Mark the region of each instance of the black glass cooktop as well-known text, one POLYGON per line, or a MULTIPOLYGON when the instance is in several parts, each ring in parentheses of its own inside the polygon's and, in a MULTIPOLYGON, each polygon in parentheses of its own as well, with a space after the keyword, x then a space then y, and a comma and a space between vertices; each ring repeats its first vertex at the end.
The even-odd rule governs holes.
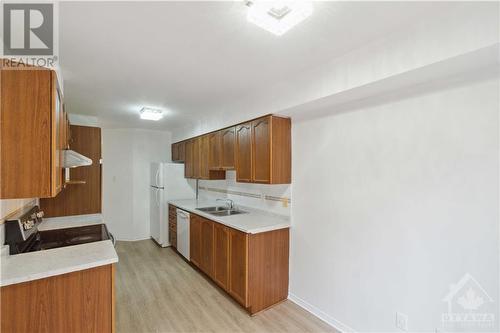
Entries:
POLYGON ((105 240, 109 240, 110 238, 107 228, 104 224, 97 224, 88 226, 76 227, 63 229, 59 229, 43 231, 39 231, 39 250, 43 250, 74 245, 76 245, 105 240))

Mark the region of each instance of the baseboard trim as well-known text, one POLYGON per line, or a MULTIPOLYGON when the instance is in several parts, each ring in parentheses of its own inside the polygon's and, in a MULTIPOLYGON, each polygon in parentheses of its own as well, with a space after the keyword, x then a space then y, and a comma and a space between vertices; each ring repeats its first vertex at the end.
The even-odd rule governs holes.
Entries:
POLYGON ((117 238, 114 240, 119 241, 137 241, 148 240, 152 238, 150 237, 147 237, 143 238, 117 238))
POLYGON ((289 292, 288 299, 304 309, 325 322, 337 330, 342 333, 355 333, 356 331, 347 325, 332 317, 321 310, 314 306, 297 296, 289 292))

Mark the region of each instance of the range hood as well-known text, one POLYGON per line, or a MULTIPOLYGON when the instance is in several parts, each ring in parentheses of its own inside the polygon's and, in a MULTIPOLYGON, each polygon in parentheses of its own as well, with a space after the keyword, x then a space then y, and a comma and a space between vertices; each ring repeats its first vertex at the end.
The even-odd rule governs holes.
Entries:
POLYGON ((67 149, 62 151, 63 155, 63 160, 62 167, 65 168, 71 168, 83 166, 87 166, 92 165, 92 160, 89 158, 72 150, 67 149))

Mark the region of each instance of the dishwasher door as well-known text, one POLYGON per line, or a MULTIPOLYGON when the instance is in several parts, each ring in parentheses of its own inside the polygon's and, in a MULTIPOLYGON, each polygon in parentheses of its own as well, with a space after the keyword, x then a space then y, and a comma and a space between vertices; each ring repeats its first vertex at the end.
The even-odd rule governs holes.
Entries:
POLYGON ((177 251, 182 255, 188 260, 190 260, 190 214, 184 210, 178 209, 177 210, 177 251))

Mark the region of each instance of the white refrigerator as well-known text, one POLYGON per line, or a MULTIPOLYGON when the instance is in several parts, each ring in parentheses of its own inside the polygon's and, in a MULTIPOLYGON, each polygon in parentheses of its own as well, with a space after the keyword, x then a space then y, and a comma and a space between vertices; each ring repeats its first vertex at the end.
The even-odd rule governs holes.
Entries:
POLYGON ((184 178, 184 165, 173 163, 155 163, 151 163, 150 199, 150 230, 152 239, 159 245, 163 247, 170 246, 169 237, 168 214, 168 201, 180 199, 194 199, 196 196, 195 183, 191 184, 189 180, 184 178))

